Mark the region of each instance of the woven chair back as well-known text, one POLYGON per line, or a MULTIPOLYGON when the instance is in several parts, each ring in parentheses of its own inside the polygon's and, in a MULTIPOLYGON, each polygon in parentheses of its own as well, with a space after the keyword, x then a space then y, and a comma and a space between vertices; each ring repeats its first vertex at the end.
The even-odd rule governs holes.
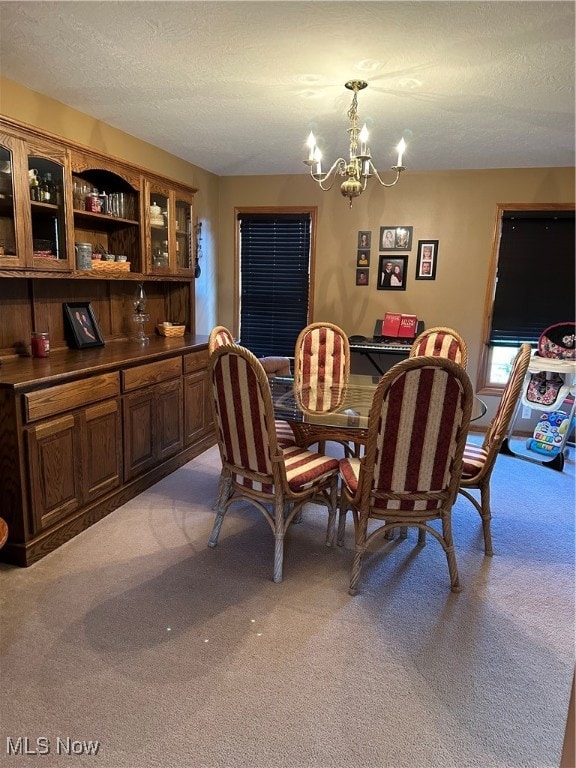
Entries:
POLYGON ((211 365, 215 415, 218 442, 222 459, 236 476, 235 480, 253 489, 264 490, 261 486, 271 482, 273 473, 273 456, 279 453, 274 425, 273 407, 268 379, 259 361, 249 350, 237 345, 221 347, 215 350, 211 357, 211 365))
POLYGON ((435 327, 423 331, 415 340, 412 345, 409 355, 410 357, 419 356, 437 356, 449 359, 459 364, 466 369, 468 360, 467 345, 463 338, 453 329, 446 327, 435 327))
POLYGON ((344 400, 348 383, 350 364, 350 349, 348 339, 343 330, 334 324, 326 323, 312 323, 302 330, 296 342, 295 353, 295 391, 303 409, 312 412, 325 412, 337 409, 344 400))
POLYGON ((374 510, 434 510, 452 504, 456 496, 462 469, 462 457, 470 422, 473 394, 470 380, 462 366, 445 358, 426 356, 420 356, 402 361, 387 372, 378 385, 370 412, 365 460, 365 484, 362 493, 369 494, 369 506, 374 510))
POLYGON ((211 354, 218 348, 224 345, 229 345, 234 344, 234 339, 232 334, 229 329, 223 326, 215 326, 212 330, 209 336, 209 353, 211 354))
POLYGON ((482 447, 496 458, 508 431, 510 424, 513 415, 522 391, 523 384, 531 357, 531 348, 529 344, 522 344, 512 364, 512 368, 500 402, 495 415, 486 433, 482 447))

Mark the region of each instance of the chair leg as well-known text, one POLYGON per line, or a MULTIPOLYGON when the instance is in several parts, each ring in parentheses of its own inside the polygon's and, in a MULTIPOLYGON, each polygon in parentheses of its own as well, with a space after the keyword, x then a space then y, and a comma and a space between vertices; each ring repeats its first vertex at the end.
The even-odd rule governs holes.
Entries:
POLYGON ((356 547, 351 569, 351 575, 348 593, 353 596, 357 594, 357 590, 361 571, 363 556, 366 548, 365 545, 358 545, 357 543, 356 547))
POLYGON ((399 539, 403 540, 408 538, 407 537, 408 533, 408 529, 407 526, 401 526, 400 528, 400 532, 399 539))
POLYGON ((481 512, 483 531, 485 546, 485 556, 493 556, 491 532, 491 521, 490 498, 490 488, 489 481, 485 482, 482 482, 480 486, 481 502, 481 512))
POLYGON ((461 592, 462 588, 459 577, 456 560, 451 528, 451 520, 449 515, 445 514, 442 518, 442 525, 443 537, 445 545, 445 551, 447 559, 451 585, 451 591, 457 593, 461 592))
POLYGON ((426 542, 426 531, 423 529, 419 528, 418 531, 418 545, 421 546, 425 546, 426 542))
POLYGON ((336 512, 338 504, 338 479, 336 476, 332 478, 329 490, 328 524, 327 526, 326 545, 331 548, 334 544, 336 529, 336 512))
POLYGON ((232 479, 230 473, 223 468, 219 479, 216 500, 213 506, 213 509, 220 510, 225 502, 229 499, 232 493, 232 479))
POLYGON ((208 544, 209 547, 216 547, 220 531, 227 508, 218 507, 218 510, 213 527, 208 544))
POLYGON ((273 581, 276 583, 281 583, 283 576, 283 556, 284 532, 277 532, 274 534, 275 542, 274 558, 273 581))
POLYGON ((342 547, 344 544, 345 534, 346 518, 348 509, 340 507, 339 512, 338 521, 337 542, 337 546, 342 547))

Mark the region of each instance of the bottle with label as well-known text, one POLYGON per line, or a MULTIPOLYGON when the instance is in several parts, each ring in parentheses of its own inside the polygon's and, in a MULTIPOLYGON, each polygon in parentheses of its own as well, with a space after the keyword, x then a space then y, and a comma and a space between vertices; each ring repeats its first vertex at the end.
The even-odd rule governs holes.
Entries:
POLYGON ((42 179, 39 185, 39 198, 40 202, 51 203, 52 201, 52 186, 51 173, 46 173, 42 179))

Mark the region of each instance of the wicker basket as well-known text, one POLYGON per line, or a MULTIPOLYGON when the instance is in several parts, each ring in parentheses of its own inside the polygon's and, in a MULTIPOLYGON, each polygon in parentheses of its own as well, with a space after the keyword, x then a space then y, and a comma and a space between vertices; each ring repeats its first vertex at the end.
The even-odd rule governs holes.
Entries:
POLYGON ((180 337, 184 335, 186 329, 186 325, 179 325, 165 326, 159 323, 156 328, 158 332, 161 336, 170 337, 180 337))
POLYGON ((123 276, 125 273, 130 271, 130 262, 119 262, 102 260, 92 259, 92 270, 110 276, 123 276))

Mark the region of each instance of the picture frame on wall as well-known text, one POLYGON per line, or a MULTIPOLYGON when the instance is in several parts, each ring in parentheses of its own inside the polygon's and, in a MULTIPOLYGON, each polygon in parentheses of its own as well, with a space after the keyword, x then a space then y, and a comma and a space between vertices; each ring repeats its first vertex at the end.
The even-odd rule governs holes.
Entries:
POLYGON ((380 256, 379 262, 377 290, 406 290, 408 259, 407 255, 400 256, 395 255, 393 256, 380 256))
POLYGON ((370 251, 364 250, 357 250, 357 258, 356 267, 369 267, 370 263, 370 251))
POLYGON ((90 302, 63 303, 64 319, 67 339, 70 347, 78 349, 100 346, 105 344, 90 302))
POLYGON ((369 286, 369 269, 356 269, 356 286, 369 286))
POLYGON ((400 250, 409 251, 412 247, 412 242, 413 226, 389 226, 380 227, 380 251, 389 251, 400 250))
POLYGON ((419 240, 418 242, 415 279, 420 280, 435 280, 436 274, 439 240, 419 240))
POLYGON ((358 250, 369 250, 371 247, 371 231, 358 231, 358 250))

